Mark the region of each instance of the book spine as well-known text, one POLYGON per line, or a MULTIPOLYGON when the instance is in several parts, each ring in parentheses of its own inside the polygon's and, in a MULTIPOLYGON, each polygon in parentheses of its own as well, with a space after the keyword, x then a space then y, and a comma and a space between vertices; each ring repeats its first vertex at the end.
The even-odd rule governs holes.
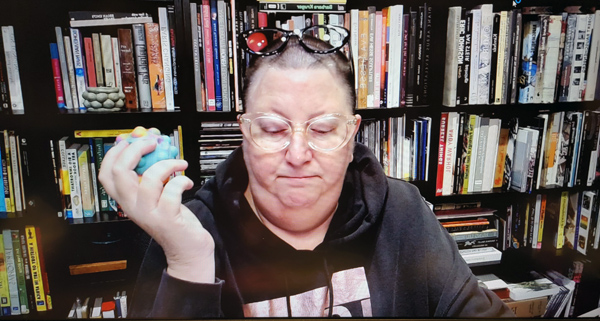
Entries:
MULTIPOLYGON (((467 26, 467 16, 466 11, 462 8, 460 21, 457 48, 457 77, 456 100, 456 105, 460 105, 464 97, 464 87, 465 67, 468 60, 465 54, 466 45, 467 37, 467 29, 471 30, 467 26)), ((470 42, 470 36, 469 39, 470 42)))
POLYGON ((85 107, 83 104, 83 99, 82 95, 86 90, 86 86, 84 64, 83 50, 82 46, 81 35, 78 29, 70 28, 71 41, 73 57, 73 63, 74 67, 77 90, 78 95, 77 95, 79 106, 80 111, 85 111, 85 107))
POLYGON ((10 298, 11 300, 10 294, 9 283, 7 269, 6 255, 5 250, 3 237, 0 236, 0 289, 0 306, 2 315, 9 316, 11 311, 10 298))
POLYGON ((10 142, 8 130, 3 130, 4 151, 4 155, 3 162, 5 162, 6 172, 8 179, 8 187, 7 191, 9 192, 9 202, 7 202, 7 207, 7 211, 12 213, 16 210, 14 189, 13 180, 12 161, 11 159, 10 142))
POLYGON ((532 103, 541 103, 542 100, 544 71, 546 61, 547 51, 548 32, 549 24, 549 15, 540 15, 538 19, 539 26, 540 32, 536 49, 537 53, 536 61, 535 84, 533 98, 532 103))
POLYGON ((52 67, 53 71, 54 85, 56 97, 56 101, 59 108, 66 108, 65 102, 65 98, 63 92, 59 58, 57 44, 55 43, 51 43, 50 46, 52 67))
POLYGON ((471 50, 471 61, 469 83, 469 104, 474 105, 478 104, 478 88, 479 70, 478 66, 480 57, 481 32, 482 14, 481 9, 475 9, 471 10, 473 22, 472 26, 471 43, 472 43, 471 50))
POLYGON ((165 7, 159 7, 158 10, 160 48, 161 52, 163 76, 164 80, 164 91, 166 103, 166 111, 175 111, 174 99, 171 53, 171 47, 170 32, 167 8, 165 7))
POLYGON ((76 80, 74 62, 72 52, 71 40, 70 36, 64 36, 63 39, 65 54, 66 58, 66 62, 68 73, 68 79, 71 93, 71 97, 66 99, 71 99, 74 110, 79 110, 79 99, 77 91, 77 87, 76 80))
POLYGON ((45 311, 48 309, 47 304, 45 297, 45 293, 44 286, 42 278, 42 273, 40 265, 40 255, 38 249, 38 243, 34 226, 29 225, 25 227, 25 234, 26 236, 28 253, 31 271, 31 275, 33 283, 33 291, 35 299, 36 310, 39 312, 41 311, 45 311))
POLYGON ((443 105, 450 107, 456 106, 456 96, 458 67, 456 63, 458 58, 458 51, 457 42, 459 34, 462 8, 463 7, 458 6, 449 8, 449 12, 447 24, 446 50, 443 98, 443 105))
POLYGON ((221 78, 221 70, 219 48, 218 26, 217 13, 217 0, 210 0, 210 15, 211 33, 212 41, 213 63, 214 72, 215 94, 215 103, 216 111, 223 111, 223 97, 221 78))
POLYGON ((85 57, 85 62, 87 78, 87 85, 90 87, 97 87, 96 78, 96 74, 94 56, 93 41, 91 37, 85 37, 83 38, 85 57))
MULTIPOLYGON (((592 32, 592 36, 590 44, 589 61, 589 65, 587 71, 587 80, 586 89, 584 97, 584 101, 590 101, 594 100, 595 96, 595 90, 597 86, 598 69, 600 65, 600 32, 592 32)), ((600 30, 600 12, 598 9, 595 13, 593 30, 600 30)))
POLYGON ((405 88, 406 79, 402 79, 402 69, 407 65, 402 63, 403 51, 405 47, 403 39, 403 32, 405 24, 403 10, 404 9, 403 5, 396 5, 389 7, 391 8, 390 17, 389 44, 390 42, 389 51, 388 77, 387 84, 387 107, 390 108, 404 106, 401 99, 401 92, 402 88, 405 88))
POLYGON ((104 81, 104 77, 102 63, 102 51, 101 47, 100 34, 96 33, 92 33, 92 42, 94 61, 94 66, 96 81, 96 86, 102 87, 105 85, 104 81))
POLYGON ((101 34, 100 39, 102 58, 102 64, 103 66, 105 86, 108 87, 114 87, 116 86, 113 57, 112 40, 110 35, 101 34))
POLYGON ((83 219, 83 212, 80 183, 80 178, 78 165, 78 161, 77 150, 80 144, 73 144, 68 148, 66 150, 66 157, 69 179, 71 202, 72 215, 73 219, 83 219))
POLYGON ((62 183, 61 190, 64 204, 63 213, 65 218, 72 218, 71 200, 70 183, 66 154, 66 150, 70 142, 68 141, 68 137, 65 136, 58 141, 58 146, 60 166, 60 179, 62 183))
POLYGON ((542 89, 542 103, 553 103, 555 98, 557 74, 559 70, 559 66, 560 62, 559 57, 561 39, 562 21, 562 15, 551 15, 549 17, 546 53, 543 76, 542 89))
POLYGON ((446 142, 446 147, 444 159, 444 168, 443 172, 444 177, 443 179, 444 183, 442 193, 442 195, 451 195, 454 190, 454 179, 455 171, 454 173, 457 152, 458 142, 457 138, 459 127, 459 114, 455 112, 450 112, 448 115, 446 142))
POLYGON ((13 246, 13 243, 10 229, 3 229, 2 232, 3 244, 4 242, 6 272, 8 279, 8 284, 10 300, 10 315, 20 315, 21 313, 19 298, 17 279, 16 263, 13 246))
POLYGON ((64 38, 62 34, 62 30, 59 26, 55 27, 56 40, 60 65, 61 76, 62 84, 62 88, 64 92, 65 108, 68 109, 73 109, 71 90, 69 82, 69 74, 68 72, 66 56, 64 44, 64 38))
POLYGON ((146 42, 145 29, 143 24, 135 24, 132 26, 133 32, 133 46, 135 53, 135 62, 137 74, 137 78, 139 99, 139 108, 147 110, 152 108, 149 71, 147 47, 146 42))
POLYGON ((201 43, 201 39, 198 37, 201 36, 201 31, 198 30, 200 26, 199 15, 197 11, 198 7, 196 3, 190 3, 190 19, 191 23, 192 51, 194 66, 194 79, 195 89, 196 111, 203 111, 204 107, 203 100, 203 91, 202 74, 200 57, 201 43))
POLYGON ((204 67, 205 75, 206 93, 207 111, 216 111, 216 99, 215 68, 214 63, 211 24, 210 0, 202 0, 201 10, 202 18, 202 26, 203 34, 202 32, 204 67))
POLYGON ((582 65, 581 72, 581 79, 579 91, 579 101, 583 101, 585 97, 585 94, 587 86, 587 70, 590 51, 591 42, 592 36, 592 31, 594 26, 595 14, 587 14, 587 20, 585 36, 584 43, 584 48, 582 65))
POLYGON ((222 111, 231 111, 231 90, 229 80, 228 34, 227 29, 227 12, 225 0, 217 0, 217 15, 218 35, 219 53, 220 73, 222 97, 222 111))
POLYGON ((25 276, 25 269, 23 261, 23 255, 20 242, 19 230, 11 230, 11 236, 15 259, 16 274, 17 278, 18 301, 20 304, 20 310, 21 314, 29 314, 29 309, 27 289, 26 285, 25 276))
MULTIPOLYGON (((398 62, 400 65, 400 76, 399 101, 399 107, 405 107, 407 98, 407 84, 409 64, 409 49, 410 27, 410 22, 411 22, 409 14, 403 14, 403 26, 401 31, 402 33, 402 47, 401 56, 402 58, 400 62, 398 62)), ((388 93, 390 90, 388 88, 388 93)), ((393 89, 395 93, 395 89, 393 89)))
POLYGON ((504 96, 504 90, 506 82, 504 77, 506 69, 505 64, 506 51, 507 43, 507 33, 508 11, 502 11, 499 16, 500 17, 498 35, 498 43, 496 61, 496 74, 491 76, 496 77, 495 84, 495 94, 493 98, 493 104, 501 104, 504 96))
POLYGON ((2 26, 2 36, 7 73, 8 85, 10 94, 11 108, 12 112, 16 114, 24 113, 24 108, 19 69, 17 56, 15 36, 13 26, 2 26))
POLYGON ((409 14, 410 29, 409 35, 408 56, 407 76, 405 84, 406 92, 406 106, 414 106, 415 99, 416 69, 416 51, 418 27, 417 16, 417 12, 412 10, 411 10, 409 14))
POLYGON ((9 134, 10 155, 13 183, 15 211, 20 213, 23 209, 21 185, 19 171, 20 165, 18 159, 19 159, 16 138, 14 132, 10 131, 9 134))
POLYGON ((495 104, 497 77, 498 51, 500 31, 500 20, 501 16, 497 13, 493 13, 493 18, 492 31, 490 45, 491 56, 490 63, 490 69, 489 84, 488 89, 489 101, 485 104, 495 104))
POLYGON ((424 3, 423 8, 423 23, 422 38, 421 40, 422 44, 421 49, 422 47, 420 66, 420 78, 419 87, 418 104, 423 106, 428 105, 428 97, 429 75, 430 54, 431 48, 431 30, 432 8, 431 6, 424 3))
POLYGON ((145 26, 149 74, 152 103, 152 110, 166 110, 166 102, 162 56, 159 27, 159 23, 146 23, 145 26))
MULTIPOLYGON (((10 98, 10 94, 8 86, 7 73, 6 65, 4 59, 0 59, 0 102, 2 110, 6 112, 6 113, 10 113, 11 105, 10 98)), ((4 54, 4 47, 2 41, 0 41, 0 53, 4 54)))
POLYGON ((437 170, 436 189, 436 196, 441 196, 443 191, 444 169, 445 154, 446 142, 446 136, 448 116, 448 112, 443 112, 441 116, 440 123, 440 132, 439 141, 437 170))
POLYGON ((83 215, 84 218, 90 218, 94 216, 95 212, 95 205, 93 200, 92 189, 92 179, 90 175, 89 150, 89 145, 82 145, 77 151, 77 157, 79 173, 79 177, 81 188, 81 195, 83 215))
MULTIPOLYGON (((167 11, 169 30, 169 40, 171 59, 171 68, 173 91, 173 95, 178 95, 178 80, 177 71, 176 48, 176 25, 175 18, 176 20, 175 8, 172 4, 167 6, 167 11)), ((192 22, 196 22, 193 19, 192 22)))
POLYGON ((116 37, 111 37, 111 42, 113 62, 113 67, 115 79, 115 87, 116 87, 122 90, 122 83, 121 66, 120 57, 119 50, 120 52, 118 38, 116 37))
POLYGON ((366 108, 374 108, 374 92, 375 88, 374 81, 375 73, 374 68, 375 64, 375 38, 376 16, 376 8, 373 6, 367 6, 367 39, 368 43, 367 50, 367 97, 366 108))
POLYGON ((481 22, 480 45, 480 49, 477 78, 478 94, 478 104, 489 104, 489 93, 491 73, 492 45, 493 23, 494 18, 493 9, 491 4, 486 4, 481 6, 481 22))
POLYGON ((571 72, 571 68, 574 50, 576 32, 577 30, 577 15, 573 14, 569 14, 567 19, 567 23, 565 37, 564 49, 564 53, 562 65, 562 69, 560 83, 560 87, 558 93, 558 100, 561 102, 569 101, 569 88, 571 72))
POLYGON ((133 50, 132 33, 130 29, 118 29, 119 49, 120 64, 122 81, 122 90, 125 95, 125 107, 129 110, 138 110, 138 103, 136 83, 136 72, 135 68, 133 50))

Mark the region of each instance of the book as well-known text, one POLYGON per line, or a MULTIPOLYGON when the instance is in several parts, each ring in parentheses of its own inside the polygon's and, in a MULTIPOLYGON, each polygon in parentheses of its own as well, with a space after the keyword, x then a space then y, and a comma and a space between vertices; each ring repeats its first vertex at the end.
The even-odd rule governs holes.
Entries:
POLYGON ((12 233, 10 229, 2 229, 2 235, 4 246, 4 257, 8 282, 9 293, 10 299, 10 315, 21 315, 21 308, 19 299, 19 290, 17 282, 17 275, 15 255, 11 233, 12 233))
POLYGON ((82 95, 86 90, 86 82, 85 78, 83 44, 79 30, 74 28, 70 28, 70 36, 72 49, 73 59, 73 66, 74 68, 77 91, 78 106, 80 111, 84 111, 87 109, 83 104, 83 99, 82 95))
POLYGON ((527 281, 516 283, 508 283, 508 287, 510 291, 510 299, 517 301, 526 300, 541 297, 545 297, 556 294, 560 291, 560 287, 547 278, 540 278, 531 281, 527 281))
POLYGON ((51 57, 53 74, 54 81, 54 85, 56 97, 56 101, 59 108, 66 108, 65 101, 64 93, 62 85, 62 80, 58 50, 58 47, 56 43, 51 43, 50 46, 51 57))
POLYGON ((4 55, 7 73, 8 85, 10 95, 11 109, 12 113, 16 114, 20 114, 24 113, 23 95, 22 93, 19 66, 17 56, 15 35, 13 26, 1 26, 2 34, 2 38, 4 50, 4 55))
POLYGON ((89 218, 94 217, 95 213, 95 207, 92 182, 93 179, 91 175, 90 160, 91 157, 90 152, 90 145, 86 144, 82 144, 77 150, 77 159, 79 172, 79 176, 81 195, 81 201, 83 213, 83 218, 89 218))
POLYGON ((69 11, 70 26, 73 27, 106 26, 115 25, 119 25, 152 22, 152 17, 148 14, 143 12, 137 13, 107 12, 91 11, 69 11))
POLYGON ((101 55, 102 59, 102 68, 104 76, 104 86, 109 87, 115 87, 116 83, 114 65, 112 40, 110 35, 100 34, 101 55))
POLYGON ((502 252, 495 248, 490 246, 486 247, 477 248, 469 249, 465 249, 459 250, 460 256, 464 259, 467 264, 471 266, 475 266, 483 264, 492 264, 500 262, 502 256, 502 252))
POLYGON ((504 300, 504 303, 510 308, 517 318, 528 318, 541 317, 544 313, 548 304, 549 300, 548 296, 543 296, 535 298, 515 301, 516 300, 504 300))
POLYGON ((122 90, 122 81, 120 56, 119 51, 120 51, 119 46, 118 38, 116 37, 111 37, 112 49, 113 63, 113 67, 115 79, 115 87, 116 87, 122 90))
POLYGON ((75 222, 81 222, 84 216, 83 211, 81 191, 80 177, 77 151, 82 146, 78 143, 74 143, 66 148, 66 161, 68 172, 68 178, 71 201, 72 218, 73 218, 75 222))
POLYGON ((167 111, 175 111, 173 85, 173 77, 171 55, 171 45, 168 15, 167 14, 167 7, 158 7, 158 24, 159 30, 160 48, 163 78, 164 82, 164 91, 166 107, 167 111))
POLYGON ((70 84, 69 81, 69 75, 67 65, 66 55, 65 51, 64 40, 61 27, 55 27, 56 41, 60 66, 62 84, 62 88, 64 93, 65 107, 67 109, 73 109, 73 104, 70 84))
POLYGON ((102 52, 100 38, 100 33, 92 33, 92 44, 94 60, 94 66, 96 77, 96 86, 102 87, 105 85, 104 80, 104 76, 102 64, 102 52))
POLYGON ((33 283, 33 292, 35 300, 36 311, 46 311, 48 308, 45 295, 44 284, 42 278, 42 273, 40 265, 40 258, 38 248, 38 242, 34 226, 28 225, 25 228, 25 235, 27 243, 28 254, 31 271, 31 276, 33 283))
POLYGON ((95 67, 95 61, 94 54, 93 41, 92 37, 85 37, 83 38, 85 57, 85 67, 87 75, 87 85, 90 87, 97 87, 97 81, 96 83, 97 77, 95 67))
POLYGON ((20 240, 20 234, 19 230, 11 230, 11 238, 12 240, 14 253, 16 270, 18 295, 19 297, 18 301, 20 304, 20 310, 21 314, 29 314, 29 303, 25 275, 24 254, 23 256, 20 240))
POLYGON ((7 316, 11 314, 11 298, 9 284, 9 280, 7 271, 7 267, 6 256, 3 237, 0 237, 0 291, 0 310, 2 314, 7 316))
POLYGON ((143 24, 135 24, 132 26, 133 34, 133 44, 135 55, 135 62, 137 74, 137 80, 139 99, 139 109, 148 110, 152 108, 149 70, 148 61, 148 53, 146 43, 145 29, 143 24))
POLYGON ((443 104, 446 106, 452 107, 456 106, 456 96, 458 73, 458 50, 457 41, 460 33, 461 17, 462 7, 459 6, 449 7, 449 12, 447 26, 446 49, 443 98, 443 104))
POLYGON ((206 103, 207 106, 206 111, 216 111, 216 95, 215 72, 215 59, 214 59, 212 30, 210 6, 210 0, 202 0, 202 4, 199 6, 201 13, 202 40, 204 71, 205 75, 206 103))
POLYGON ((131 110, 138 110, 138 98, 136 84, 136 72, 133 53, 134 52, 132 37, 132 31, 129 29, 118 29, 119 54, 121 71, 122 83, 122 90, 125 95, 125 108, 131 110))

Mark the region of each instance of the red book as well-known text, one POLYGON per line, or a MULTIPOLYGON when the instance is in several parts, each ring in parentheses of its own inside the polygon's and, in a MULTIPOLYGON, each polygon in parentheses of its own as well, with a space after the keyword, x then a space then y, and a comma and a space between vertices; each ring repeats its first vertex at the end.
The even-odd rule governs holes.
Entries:
POLYGON ((441 196, 443 188, 444 164, 445 151, 446 135, 446 130, 448 118, 448 112, 443 112, 441 115, 440 126, 439 145, 437 167, 436 192, 436 196, 441 196))
POLYGON ((60 66, 58 51, 57 44, 55 43, 50 43, 51 55, 51 60, 52 64, 54 81, 56 97, 57 104, 59 108, 65 108, 65 102, 62 84, 62 80, 60 66))
POLYGON ((136 82, 136 72, 134 62, 132 37, 132 33, 131 29, 118 29, 119 50, 119 54, 123 93, 125 94, 125 106, 127 109, 136 110, 138 109, 136 82))
POLYGON ((263 27, 267 27, 268 25, 268 20, 267 13, 265 12, 258 12, 258 26, 259 28, 263 27))
POLYGON ((202 0, 201 13, 202 11, 202 25, 203 35, 202 39, 203 43, 204 60, 206 88, 206 99, 208 108, 206 109, 209 111, 216 111, 216 102, 214 67, 213 51, 209 48, 213 48, 212 39, 210 8, 210 0, 202 0))
POLYGON ((84 37, 84 46, 86 63, 87 71, 87 83, 88 87, 97 87, 96 77, 95 62, 94 57, 93 42, 91 37, 84 37))
POLYGON ((42 276, 42 280, 46 299, 47 310, 52 310, 52 302, 50 294, 48 279, 47 271, 45 266, 45 262, 43 253, 43 249, 41 235, 41 230, 37 225, 35 228, 39 257, 40 268, 42 276))

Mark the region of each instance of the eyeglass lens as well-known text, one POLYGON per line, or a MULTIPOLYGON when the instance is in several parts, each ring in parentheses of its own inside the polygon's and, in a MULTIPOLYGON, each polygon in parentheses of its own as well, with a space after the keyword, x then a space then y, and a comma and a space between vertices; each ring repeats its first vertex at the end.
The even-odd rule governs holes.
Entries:
MULTIPOLYGON (((280 150, 286 147, 290 142, 293 130, 290 124, 284 120, 274 117, 265 116, 254 119, 250 124, 250 132, 255 143, 262 148, 266 150, 280 150)), ((310 146, 317 149, 326 150, 331 150, 338 147, 346 141, 348 127, 343 120, 334 116, 319 119, 312 122, 306 127, 306 137, 310 146)))

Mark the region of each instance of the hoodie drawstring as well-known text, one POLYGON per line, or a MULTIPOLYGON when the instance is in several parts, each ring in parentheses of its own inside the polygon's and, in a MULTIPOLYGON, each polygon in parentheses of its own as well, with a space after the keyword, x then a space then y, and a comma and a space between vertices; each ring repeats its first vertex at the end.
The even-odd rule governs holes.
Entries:
POLYGON ((289 293, 290 293, 288 284, 288 280, 287 275, 284 276, 286 291, 286 303, 287 307, 288 317, 292 317, 291 301, 289 293))

